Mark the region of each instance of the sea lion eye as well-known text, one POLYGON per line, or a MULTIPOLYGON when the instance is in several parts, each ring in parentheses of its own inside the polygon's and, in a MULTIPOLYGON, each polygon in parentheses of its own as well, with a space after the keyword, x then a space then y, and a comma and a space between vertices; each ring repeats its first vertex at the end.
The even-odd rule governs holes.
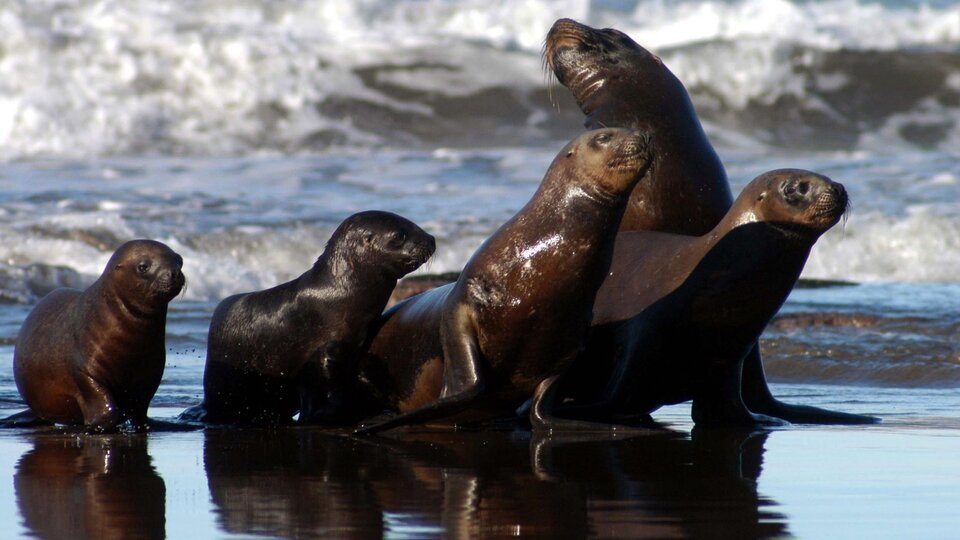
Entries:
POLYGON ((405 233, 401 231, 397 231, 392 234, 390 243, 395 246, 399 246, 403 244, 407 238, 405 233))
POLYGON ((136 269, 138 273, 142 274, 146 273, 149 269, 150 265, 149 261, 142 261, 137 264, 136 269))
POLYGON ((594 137, 592 141, 595 146, 602 146, 608 144, 612 138, 612 135, 609 133, 602 133, 594 137))

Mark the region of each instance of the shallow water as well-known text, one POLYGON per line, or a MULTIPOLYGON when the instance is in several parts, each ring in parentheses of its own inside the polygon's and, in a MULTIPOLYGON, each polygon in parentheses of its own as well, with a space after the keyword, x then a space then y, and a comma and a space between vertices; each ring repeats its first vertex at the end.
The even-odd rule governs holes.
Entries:
MULTIPOLYGON (((340 432, 308 428, 225 430, 94 436, 47 429, 0 432, 0 471, 13 477, 13 491, 0 490, 0 513, 15 534, 49 538, 155 538, 328 537, 389 538, 539 536, 674 538, 789 537, 812 538, 950 538, 960 523, 955 510, 960 502, 960 463, 955 459, 960 437, 960 398, 955 391, 883 389, 808 385, 775 385, 774 391, 789 399, 883 416, 884 424, 865 427, 796 427, 756 433, 728 430, 692 430, 685 406, 672 407, 656 415, 666 429, 635 434, 531 436, 529 432, 508 430, 468 431, 409 430, 380 437, 352 437, 340 432)), ((174 409, 154 408, 154 418, 172 414, 174 409)))

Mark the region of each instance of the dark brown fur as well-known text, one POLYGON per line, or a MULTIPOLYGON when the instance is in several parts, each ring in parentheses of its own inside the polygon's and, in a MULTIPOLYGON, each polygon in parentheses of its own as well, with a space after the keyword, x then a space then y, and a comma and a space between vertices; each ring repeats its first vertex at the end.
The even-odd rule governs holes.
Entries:
POLYGON ((585 125, 589 130, 604 127, 623 127, 643 129, 651 134, 657 145, 647 175, 634 189, 620 226, 621 231, 648 230, 697 235, 705 234, 718 223, 733 201, 723 165, 706 136, 686 89, 660 59, 633 41, 629 36, 615 29, 595 29, 568 19, 560 19, 553 25, 546 38, 545 59, 561 83, 569 89, 586 116, 585 125))
POLYGON ((556 158, 531 201, 495 233, 475 253, 455 283, 424 293, 400 304, 384 315, 384 322, 368 353, 367 375, 383 392, 386 405, 406 414, 365 429, 371 431, 452 416, 464 411, 483 414, 491 411, 509 411, 528 399, 542 382, 560 373, 577 355, 590 320, 593 299, 609 264, 614 236, 629 193, 648 166, 652 149, 645 132, 610 128, 587 133, 567 145, 556 158))
MULTIPOLYGON (((817 238, 840 220, 848 203, 844 187, 812 172, 788 169, 768 172, 754 180, 745 188, 723 220, 708 234, 696 237, 641 231, 618 234, 613 265, 596 298, 593 323, 586 349, 568 375, 561 396, 573 398, 583 406, 570 410, 579 417, 610 422, 642 416, 664 405, 693 400, 693 415, 697 425, 746 425, 782 423, 777 419, 752 412, 741 397, 741 368, 763 330, 789 295, 817 238)), ((849 424, 871 420, 865 417, 832 413, 849 424)))
POLYGON ((85 426, 92 431, 110 430, 128 419, 137 430, 145 427, 148 406, 160 383, 165 363, 165 326, 168 302, 178 294, 184 284, 181 257, 160 242, 136 239, 121 246, 112 257, 101 277, 86 290, 57 289, 42 299, 25 320, 17 338, 14 355, 14 376, 21 395, 36 416, 50 422, 85 426))
POLYGON ((216 423, 287 424, 298 411, 300 423, 333 424, 353 423, 363 416, 363 400, 356 385, 358 364, 374 332, 374 326, 399 278, 419 267, 434 253, 435 239, 409 220, 388 212, 368 211, 349 216, 337 229, 313 267, 294 280, 266 290, 232 296, 222 301, 215 311, 210 326, 207 360, 204 375, 204 405, 186 410, 181 419, 216 423))

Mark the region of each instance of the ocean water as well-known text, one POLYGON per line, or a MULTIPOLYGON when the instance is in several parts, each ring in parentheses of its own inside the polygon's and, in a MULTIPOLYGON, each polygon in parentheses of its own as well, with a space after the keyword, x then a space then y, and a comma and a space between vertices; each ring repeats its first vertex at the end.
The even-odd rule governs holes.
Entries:
MULTIPOLYGON (((581 115, 565 90, 545 71, 540 51, 548 28, 558 17, 571 17, 595 26, 616 26, 662 57, 686 85, 729 174, 734 192, 765 170, 784 167, 810 168, 844 184, 853 199, 849 217, 819 240, 804 271, 805 282, 830 285, 798 288, 762 340, 768 374, 791 399, 879 414, 895 427, 851 443, 852 432, 810 429, 771 433, 767 449, 787 445, 780 461, 806 456, 803 437, 846 448, 887 448, 885 467, 915 439, 946 468, 917 471, 916 475, 960 474, 957 463, 944 457, 960 433, 956 422, 960 377, 960 6, 948 1, 628 0, 360 0, 352 2, 313 0, 128 0, 10 0, 0 3, 0 406, 14 411, 20 403, 11 372, 12 346, 20 323, 36 300, 57 286, 83 287, 98 276, 114 248, 130 238, 147 237, 165 242, 184 257, 188 288, 171 306, 168 324, 168 367, 153 407, 165 417, 199 401, 207 324, 219 298, 287 281, 309 267, 340 220, 356 211, 381 208, 407 216, 439 239, 437 253, 420 273, 457 271, 480 243, 529 199, 555 153, 581 130, 581 115)), ((761 537, 809 531, 822 538, 831 514, 806 502, 771 504, 781 514, 758 512, 755 492, 752 518, 788 525, 760 530, 761 537)), ((204 441, 188 435, 162 435, 149 452, 164 477, 177 456, 196 460, 204 441)), ((191 503, 169 488, 167 531, 174 538, 191 516, 191 503)), ((798 500, 787 465, 764 472, 759 487, 790 492, 780 500, 798 500)), ((424 517, 425 529, 386 528, 395 536, 435 536, 451 523, 424 517)), ((30 443, 7 434, 0 441, 11 468, 30 443)), ((211 521, 208 536, 259 531, 211 521)), ((384 519, 403 526, 420 514, 389 511, 384 519)), ((617 524, 606 493, 589 500, 617 524)), ((950 503, 960 501, 955 483, 936 486, 950 503)), ((30 530, 30 521, 4 502, 0 506, 30 530)), ((267 535, 296 536, 293 531, 266 527, 267 535)), ((875 528, 873 538, 902 529, 875 528)), ((945 524, 926 537, 947 536, 945 524)))

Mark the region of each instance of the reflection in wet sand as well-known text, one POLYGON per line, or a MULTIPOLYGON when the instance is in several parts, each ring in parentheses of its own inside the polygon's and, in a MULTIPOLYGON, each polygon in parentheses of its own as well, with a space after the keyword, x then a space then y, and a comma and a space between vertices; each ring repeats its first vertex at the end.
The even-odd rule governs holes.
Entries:
POLYGON ((758 496, 756 487, 766 435, 731 431, 695 432, 692 438, 671 432, 633 437, 587 436, 532 438, 527 431, 458 432, 421 430, 392 434, 388 437, 357 438, 311 429, 229 431, 209 430, 205 433, 204 460, 210 490, 221 528, 228 533, 297 537, 381 538, 386 533, 414 537, 643 537, 773 537, 786 535, 784 519, 770 509, 775 504, 758 496))
POLYGON ((24 525, 35 537, 57 539, 165 539, 165 484, 152 465, 147 449, 147 436, 143 434, 93 435, 48 434, 32 434, 34 448, 23 455, 16 466, 14 485, 17 500, 24 525))
POLYGON ((763 446, 768 434, 736 430, 695 430, 691 437, 637 437, 615 441, 564 439, 560 438, 538 446, 534 464, 543 474, 561 481, 575 482, 586 487, 593 534, 605 537, 673 538, 760 538, 781 537, 787 534, 785 517, 772 510, 776 503, 757 495, 757 483, 762 467, 763 446))

